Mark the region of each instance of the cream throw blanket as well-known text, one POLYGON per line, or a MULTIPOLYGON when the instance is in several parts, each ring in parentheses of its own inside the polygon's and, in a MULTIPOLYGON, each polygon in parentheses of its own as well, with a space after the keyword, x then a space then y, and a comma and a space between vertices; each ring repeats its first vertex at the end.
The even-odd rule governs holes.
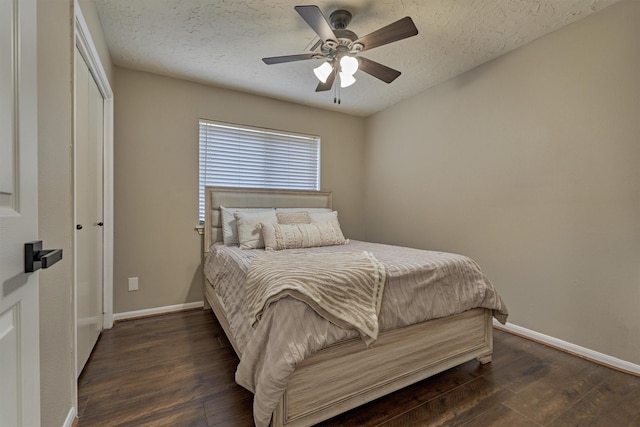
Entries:
POLYGON ((250 319, 253 327, 257 324, 265 310, 274 302, 286 296, 292 297, 306 303, 318 314, 329 321, 345 329, 356 329, 368 346, 378 337, 378 318, 386 276, 385 267, 370 252, 350 252, 316 253, 297 251, 283 251, 281 252, 266 252, 255 258, 248 269, 246 287, 250 319))

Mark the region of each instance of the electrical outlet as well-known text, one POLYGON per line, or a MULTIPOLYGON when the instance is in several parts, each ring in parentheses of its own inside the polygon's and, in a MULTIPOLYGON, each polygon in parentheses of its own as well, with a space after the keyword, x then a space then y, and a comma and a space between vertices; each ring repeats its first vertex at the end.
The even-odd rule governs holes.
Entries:
POLYGON ((139 287, 138 277, 132 277, 128 278, 128 283, 129 291, 136 291, 140 288, 139 287))

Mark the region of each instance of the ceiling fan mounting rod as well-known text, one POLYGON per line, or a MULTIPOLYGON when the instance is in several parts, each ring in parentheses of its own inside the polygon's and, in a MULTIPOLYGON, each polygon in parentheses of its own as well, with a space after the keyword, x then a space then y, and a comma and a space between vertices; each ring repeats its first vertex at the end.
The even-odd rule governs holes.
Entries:
POLYGON ((329 17, 329 21, 334 30, 339 30, 346 29, 352 18, 352 14, 346 10, 341 9, 335 11, 331 13, 329 17))
POLYGON ((322 50, 324 54, 334 56, 343 56, 349 52, 355 54, 361 51, 364 46, 360 43, 354 43, 359 37, 353 31, 346 29, 352 18, 351 13, 346 10, 340 9, 331 13, 329 17, 329 23, 334 31, 335 39, 329 39, 325 40, 322 46, 322 50))

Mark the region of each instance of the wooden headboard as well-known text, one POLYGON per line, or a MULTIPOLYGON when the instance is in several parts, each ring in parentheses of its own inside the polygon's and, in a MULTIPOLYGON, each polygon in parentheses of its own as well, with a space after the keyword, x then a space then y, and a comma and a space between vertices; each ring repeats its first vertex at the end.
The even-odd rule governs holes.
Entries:
POLYGON ((332 193, 328 192, 308 190, 292 190, 225 187, 205 186, 205 230, 204 251, 208 252, 211 245, 217 242, 222 242, 222 227, 220 206, 235 208, 259 208, 263 207, 286 208, 332 208, 332 193))

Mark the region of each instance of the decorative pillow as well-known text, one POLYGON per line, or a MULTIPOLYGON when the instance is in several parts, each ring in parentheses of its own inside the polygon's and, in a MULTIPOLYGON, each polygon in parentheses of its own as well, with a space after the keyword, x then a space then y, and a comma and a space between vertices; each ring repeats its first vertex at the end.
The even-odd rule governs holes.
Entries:
POLYGON ((305 224, 291 224, 261 223, 262 234, 266 250, 277 250, 303 248, 323 246, 340 245, 350 242, 344 236, 342 232, 338 220, 333 221, 305 224))
POLYGON ((253 213, 274 211, 274 208, 231 208, 220 206, 221 214, 223 241, 225 245, 230 246, 239 245, 237 224, 234 214, 237 212, 244 212, 253 213))
POLYGON ((280 212, 276 211, 277 222, 280 224, 309 224, 312 222, 311 217, 309 213, 305 211, 287 212, 280 212))
POLYGON ((338 221, 338 212, 336 211, 330 211, 328 212, 327 212, 310 213, 311 221, 313 223, 325 222, 332 221, 338 221))
POLYGON ((274 210, 252 213, 239 211, 234 214, 236 219, 238 231, 238 240, 241 249, 252 249, 265 248, 264 243, 259 225, 262 223, 271 224, 277 224, 277 218, 274 210))
POLYGON ((330 212, 333 210, 329 208, 302 207, 288 207, 286 208, 274 208, 276 209, 276 213, 285 212, 299 212, 318 213, 330 212))

